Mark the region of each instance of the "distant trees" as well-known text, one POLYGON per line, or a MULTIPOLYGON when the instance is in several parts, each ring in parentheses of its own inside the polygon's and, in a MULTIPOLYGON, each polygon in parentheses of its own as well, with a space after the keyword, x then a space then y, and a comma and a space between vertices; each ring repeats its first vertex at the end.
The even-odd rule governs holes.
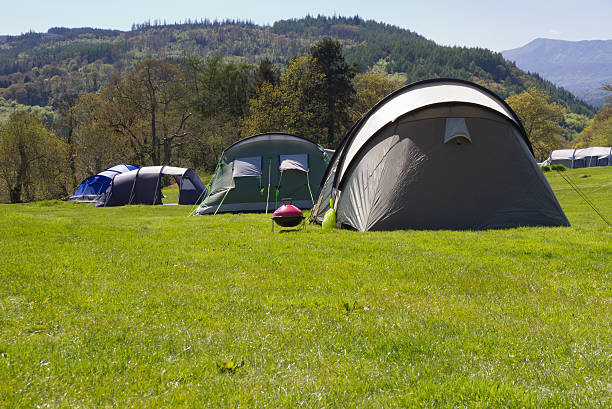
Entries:
MULTIPOLYGON (((602 90, 607 91, 612 93, 612 83, 607 83, 602 86, 602 90)), ((612 95, 608 95, 604 100, 604 104, 607 106, 612 106, 612 95)))
POLYGON ((58 198, 66 195, 65 182, 66 146, 65 142, 46 129, 40 119, 34 114, 22 111, 13 113, 5 124, 0 126, 0 178, 5 184, 8 191, 10 202, 15 203, 37 199, 48 198, 58 198))
POLYGON ((564 131, 563 135, 565 139, 571 142, 591 123, 592 119, 588 116, 571 112, 567 112, 564 116, 562 124, 564 131))
MULTIPOLYGON (((581 148, 593 146, 612 146, 612 95, 605 98, 604 102, 604 106, 600 108, 590 123, 575 140, 575 148, 581 148)), ((601 88, 612 93, 612 84, 606 84, 601 88)))
POLYGON ((574 145, 577 148, 583 148, 593 146, 612 146, 612 106, 603 106, 594 117, 590 125, 584 129, 584 130, 576 139, 574 145))
MULTIPOLYGON (((331 37, 345 45, 350 44, 343 52, 348 64, 357 63, 363 73, 381 60, 386 61, 389 73, 404 73, 409 82, 426 78, 445 77, 468 79, 483 84, 496 84, 504 97, 520 92, 531 85, 548 90, 553 100, 569 108, 574 112, 592 116, 592 109, 570 93, 535 75, 522 72, 512 63, 505 60, 501 54, 478 48, 440 46, 418 34, 402 28, 357 17, 326 16, 310 16, 305 18, 279 21, 268 27, 261 27, 246 21, 213 21, 188 19, 182 24, 166 24, 160 20, 133 25, 136 30, 128 33, 113 30, 52 28, 47 35, 33 33, 9 37, 0 49, 0 96, 29 105, 47 105, 63 92, 62 83, 72 83, 71 90, 78 94, 98 91, 106 85, 110 70, 122 72, 133 67, 144 58, 174 59, 186 53, 203 56, 220 53, 240 61, 256 65, 264 54, 275 65, 285 64, 293 56, 307 54, 314 42, 325 36, 331 37)), ((259 86, 261 82, 256 75, 253 82, 259 86)))
POLYGON ((549 96, 547 92, 532 87, 526 91, 510 97, 505 100, 518 115, 524 126, 533 148, 536 160, 541 161, 548 157, 551 151, 557 149, 562 148, 566 143, 562 137, 563 128, 560 126, 565 110, 562 106, 549 103, 549 96))
POLYGON ((212 170, 224 148, 241 138, 263 132, 286 132, 304 136, 332 149, 351 126, 377 102, 407 81, 440 76, 469 79, 493 88, 507 99, 525 125, 539 161, 570 140, 578 145, 609 144, 612 107, 602 108, 590 123, 590 108, 538 77, 523 72, 497 54, 481 49, 439 46, 422 37, 402 29, 356 18, 311 17, 279 23, 267 30, 248 23, 238 26, 223 22, 194 22, 185 27, 164 24, 141 27, 129 35, 85 29, 56 31, 63 41, 44 40, 36 35, 21 36, 0 50, 0 122, 3 140, 2 188, 10 193, 11 200, 28 200, 39 197, 58 197, 66 187, 72 189, 83 178, 119 162, 141 165, 169 163, 212 170), (19 133, 25 130, 24 140, 35 141, 42 151, 24 151, 28 172, 20 172, 19 146, 25 146, 19 133), (41 114, 44 127, 39 127, 34 116, 18 121, 10 113, 24 109, 41 114), (53 183, 37 186, 23 181, 51 180, 33 175, 54 175, 53 183), (185 46, 195 55, 180 60, 175 55, 185 46), (54 105, 40 108, 20 105, 14 100, 54 105), (47 162, 47 151, 57 156, 56 162, 47 162), (558 101, 573 108, 568 114, 558 101), (222 50, 229 58, 213 54, 222 50), (63 163, 61 174, 55 164, 63 163), (525 91, 525 84, 537 86, 525 91), (344 50, 343 42, 352 43, 344 50), (198 55, 211 55, 206 60, 198 55))

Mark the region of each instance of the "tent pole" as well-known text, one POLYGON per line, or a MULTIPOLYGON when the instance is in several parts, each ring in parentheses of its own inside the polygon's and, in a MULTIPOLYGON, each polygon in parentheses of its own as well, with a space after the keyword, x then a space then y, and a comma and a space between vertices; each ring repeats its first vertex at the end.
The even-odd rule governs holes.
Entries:
POLYGON ((269 161, 268 184, 268 188, 267 192, 266 207, 265 212, 267 215, 268 211, 269 196, 270 190, 270 186, 271 168, 271 158, 269 161))
POLYGON ((109 193, 109 195, 105 198, 104 205, 101 207, 106 207, 107 204, 110 199, 111 195, 112 197, 112 192, 114 184, 114 177, 111 181, 111 183, 107 189, 107 190, 109 193))
MULTIPOLYGON (((162 166, 160 169, 158 176, 158 180, 156 184, 155 195, 154 193, 153 201, 152 205, 155 204, 157 196, 158 190, 159 187, 159 192, 161 192, 161 179, 163 170, 166 166, 167 165, 162 165, 162 166)), ((162 198, 160 196, 160 201, 162 205, 163 203, 162 198)))
MULTIPOLYGON (((195 204, 191 207, 189 212, 187 215, 187 216, 191 216, 196 208, 197 206, 198 208, 201 204, 201 200, 205 200, 201 198, 204 194, 205 192, 204 189, 197 199, 195 204)), ((207 195, 208 197, 208 189, 206 189, 207 195)))
POLYGON ((218 206, 213 215, 216 215, 218 211, 221 206, 227 195, 231 189, 227 189, 227 190, 221 201, 218 206))
POLYGON ((307 180, 307 184, 313 206, 314 208, 314 201, 310 185, 309 180, 309 172, 310 171, 306 172, 307 180))
MULTIPOLYGON (((142 168, 139 168, 137 171, 136 175, 135 175, 131 190, 129 199, 127 204, 132 204, 133 199, 134 197, 134 193, 135 185, 136 185, 139 174, 139 173, 142 168)), ((114 179, 113 180, 114 182, 114 179)))
POLYGON ((282 182, 283 172, 282 170, 280 173, 280 176, 278 184, 276 188, 275 197, 275 208, 278 208, 278 196, 282 182))

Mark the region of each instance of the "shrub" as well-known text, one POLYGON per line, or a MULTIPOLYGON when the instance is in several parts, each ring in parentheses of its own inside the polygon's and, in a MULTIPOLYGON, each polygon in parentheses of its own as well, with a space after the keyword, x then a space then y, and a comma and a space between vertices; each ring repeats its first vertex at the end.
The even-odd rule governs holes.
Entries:
POLYGON ((542 166, 539 168, 543 171, 541 172, 548 172, 552 169, 551 168, 550 166, 542 166))
POLYGON ((550 168, 551 170, 562 171, 566 171, 567 169, 564 165, 556 164, 555 165, 551 165, 550 168))

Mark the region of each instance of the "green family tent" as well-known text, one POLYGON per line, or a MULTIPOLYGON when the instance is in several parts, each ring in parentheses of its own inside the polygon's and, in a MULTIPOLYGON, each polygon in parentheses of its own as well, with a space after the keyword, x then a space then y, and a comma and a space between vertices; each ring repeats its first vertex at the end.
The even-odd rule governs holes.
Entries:
POLYGON ((196 211, 195 215, 202 215, 229 212, 262 212, 273 211, 279 204, 282 198, 292 198, 293 204, 302 209, 308 209, 312 207, 320 192, 320 184, 329 160, 324 148, 308 139, 298 136, 280 133, 267 133, 249 137, 235 143, 223 151, 217 166, 206 197, 196 211))
POLYGON ((466 81, 447 79, 425 80, 406 86, 391 94, 376 105, 354 125, 335 152, 324 178, 321 195, 311 214, 313 220, 320 223, 329 205, 329 199, 334 197, 337 225, 361 231, 407 229, 438 229, 473 230, 527 226, 569 226, 568 221, 547 181, 535 161, 530 143, 518 117, 502 99, 487 89, 466 81))

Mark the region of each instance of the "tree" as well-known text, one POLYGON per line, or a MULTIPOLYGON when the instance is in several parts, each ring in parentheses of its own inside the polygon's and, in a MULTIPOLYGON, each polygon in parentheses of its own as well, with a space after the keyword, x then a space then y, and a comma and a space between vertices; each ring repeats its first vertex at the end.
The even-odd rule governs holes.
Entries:
POLYGON ((256 89, 261 88, 262 84, 266 82, 274 86, 277 85, 280 80, 280 73, 278 69, 267 56, 260 61, 260 62, 253 74, 253 77, 256 89))
POLYGON ((189 91, 193 108, 204 118, 211 117, 222 111, 235 116, 242 116, 246 111, 249 92, 249 75, 251 71, 251 66, 247 64, 224 63, 222 56, 218 55, 209 58, 204 62, 196 57, 192 57, 186 60, 183 65, 184 76, 188 78, 189 91))
POLYGON ((351 108, 351 118, 353 123, 368 111, 383 98, 392 92, 401 87, 402 83, 388 79, 380 75, 373 73, 358 74, 355 78, 355 88, 356 92, 353 104, 351 108))
MULTIPOLYGON (((612 96, 607 96, 604 101, 605 105, 600 108, 589 125, 581 133, 575 140, 575 148, 584 148, 592 146, 612 146, 612 96)), ((612 92, 612 84, 606 84, 601 88, 606 91, 612 92)))
POLYGON ((563 128, 560 125, 565 112, 565 108, 557 104, 549 104, 549 94, 545 91, 532 87, 522 93, 509 97, 506 101, 519 117, 524 126, 533 148, 535 157, 538 162, 542 161, 547 158, 552 150, 562 148, 566 143, 562 137, 563 128))
POLYGON ((138 163, 166 164, 170 163, 174 149, 180 146, 187 134, 186 125, 192 114, 185 98, 186 93, 181 72, 172 64, 162 60, 147 59, 137 65, 135 71, 111 78, 111 84, 100 93, 100 107, 93 107, 98 111, 94 116, 97 120, 103 122, 115 132, 126 137, 135 153, 135 158, 138 163))
POLYGON ((323 74, 322 85, 312 97, 320 98, 325 105, 324 122, 327 129, 327 146, 335 146, 339 134, 349 126, 349 108, 352 103, 355 92, 353 81, 357 71, 356 66, 349 66, 346 62, 342 50, 342 45, 339 41, 326 37, 311 47, 310 52, 318 72, 323 74))
POLYGON ((604 106, 598 111, 591 122, 575 140, 574 147, 577 148, 584 148, 594 146, 612 146, 612 106, 604 106))
POLYGON ((27 112, 17 111, 12 114, 5 125, 0 128, 0 177, 7 186, 11 203, 16 203, 37 198, 56 198, 66 194, 65 186, 62 175, 65 163, 66 147, 63 141, 45 128, 39 118, 35 115, 27 112))
POLYGON ((77 127, 77 106, 78 96, 75 94, 64 94, 56 99, 53 105, 59 113, 59 119, 56 124, 56 128, 65 138, 67 144, 68 154, 68 165, 70 172, 71 183, 72 187, 76 187, 78 182, 77 179, 76 166, 75 134, 77 127))
POLYGON ((574 140, 578 134, 579 134, 590 124, 592 119, 585 115, 569 112, 564 115, 564 119, 562 125, 564 129, 564 138, 569 141, 574 140))
POLYGON ((315 97, 321 88, 324 75, 318 71, 312 56, 295 57, 289 64, 278 85, 274 86, 265 81, 260 88, 258 96, 250 100, 249 113, 244 122, 244 130, 249 134, 253 134, 265 132, 287 132, 307 137, 320 143, 324 143, 326 132, 325 104, 321 99, 315 97))
POLYGON ((216 115, 204 119, 199 117, 193 118, 189 125, 189 129, 193 136, 187 140, 178 152, 182 158, 186 159, 190 167, 195 168, 205 168, 212 171, 216 165, 220 155, 224 148, 228 146, 240 138, 242 129, 240 120, 226 112, 221 112, 216 115))
POLYGON ((212 168, 217 162, 218 156, 223 148, 241 137, 241 121, 248 107, 248 98, 252 91, 253 86, 250 80, 252 67, 246 64, 225 63, 220 55, 209 58, 205 61, 197 57, 188 57, 181 66, 185 80, 189 104, 193 112, 197 114, 190 121, 186 128, 192 136, 181 149, 181 153, 188 159, 192 167, 199 167, 212 168))
MULTIPOLYGON (((599 109, 591 122, 576 139, 575 148, 586 148, 590 146, 612 146, 612 96, 609 96, 604 99, 604 106, 599 109)), ((602 88, 603 90, 612 92, 612 84, 605 84, 602 88)))
POLYGON ((76 120, 78 126, 73 135, 73 147, 75 154, 76 168, 79 180, 96 173, 112 165, 119 163, 141 164, 135 160, 135 153, 130 144, 130 140, 121 133, 115 132, 105 117, 99 117, 107 111, 104 109, 105 103, 100 94, 85 94, 77 101, 76 120))

